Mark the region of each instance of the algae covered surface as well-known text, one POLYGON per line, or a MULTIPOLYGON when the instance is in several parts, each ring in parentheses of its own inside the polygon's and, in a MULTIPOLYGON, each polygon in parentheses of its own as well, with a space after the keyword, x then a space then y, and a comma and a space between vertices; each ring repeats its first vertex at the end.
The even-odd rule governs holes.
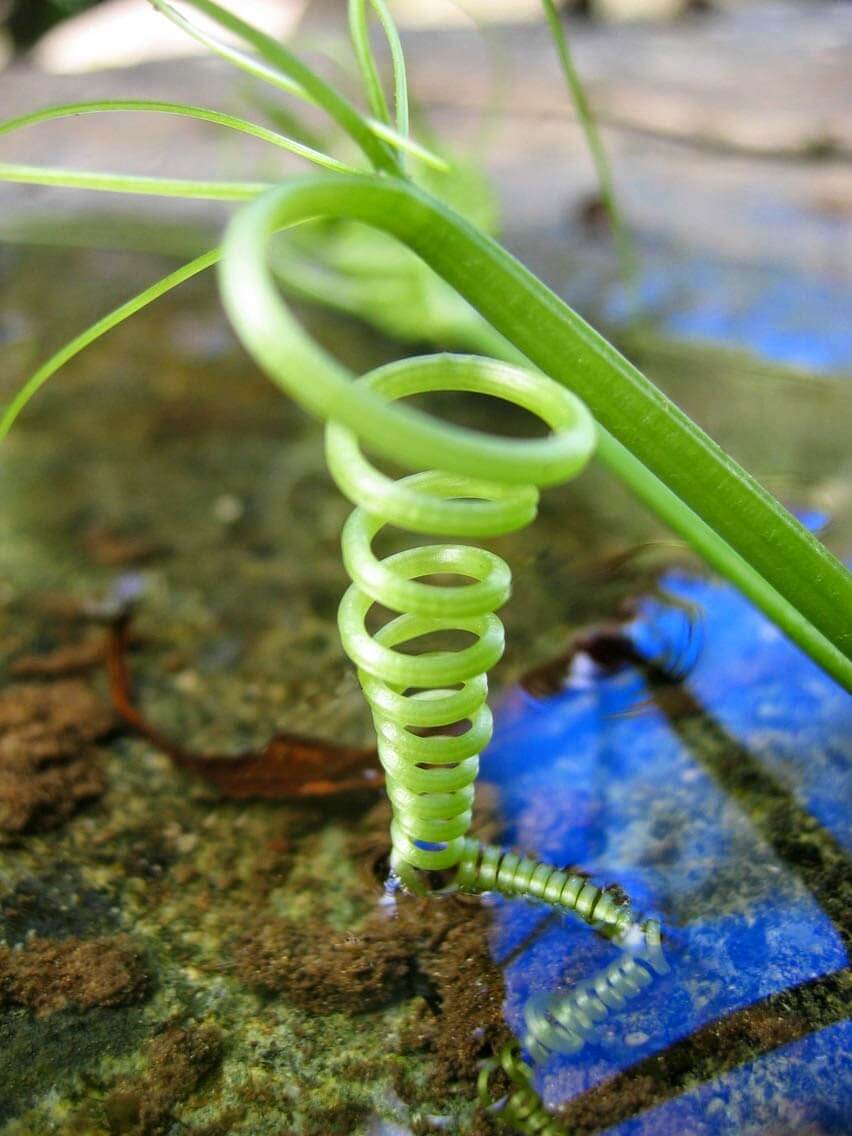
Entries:
MULTIPOLYGON (((454 897, 429 900, 390 896, 383 891, 388 815, 376 774, 368 712, 337 640, 335 608, 346 585, 337 542, 348 508, 324 472, 321 430, 254 372, 228 331, 211 280, 197 280, 125 326, 59 374, 12 432, 0 458, 0 666, 0 1132, 7 1136, 133 1133, 249 1134, 490 1133, 498 1119, 475 1104, 478 1064, 522 1028, 520 1007, 530 991, 580 970, 607 946, 564 925, 536 932, 534 909, 454 897), (273 737, 320 739, 307 756, 326 758, 324 774, 241 797, 127 726, 110 706, 109 631, 114 612, 132 610, 125 652, 136 706, 158 733, 197 758, 261 753, 273 737)), ((609 664, 588 626, 607 621, 615 643, 629 597, 656 592, 661 569, 685 558, 600 470, 545 496, 536 525, 494 545, 513 567, 516 591, 504 614, 509 647, 494 684, 508 693, 476 820, 479 834, 584 867, 699 930, 685 948, 708 958, 725 931, 702 922, 708 906, 757 926, 753 903, 766 895, 736 863, 805 864, 777 894, 829 896, 847 877, 831 816, 779 849, 779 832, 805 825, 817 805, 799 794, 797 765, 775 771, 785 789, 761 813, 761 782, 738 780, 737 726, 716 706, 713 719, 669 691, 662 704, 686 741, 670 758, 682 788, 679 807, 653 809, 653 786, 665 780, 665 762, 620 768, 568 688, 531 723, 518 712, 532 669, 551 666, 581 629, 585 659, 609 664), (530 758, 542 728, 548 757, 564 753, 572 730, 587 739, 564 768, 536 773, 530 758), (692 747, 721 786, 706 810, 683 752, 692 747), (592 751, 610 753, 610 779, 586 782, 592 751), (530 781, 513 779, 519 752, 527 756, 530 781)), ((757 1024, 722 994, 738 955, 733 952, 719 971, 683 968, 679 995, 663 983, 644 1023, 630 1020, 624 1046, 643 1062, 641 1077, 622 1082, 630 1060, 547 1069, 541 1092, 585 1132, 656 1114, 663 1082, 685 1094, 735 1070, 779 1093, 786 1071, 765 1065, 783 1052, 786 988, 812 980, 784 955, 757 1024), (685 1021, 698 1035, 691 1052, 670 1032, 661 1004, 708 1008, 685 1021), (699 1031, 739 1009, 726 1050, 741 1052, 735 1067, 699 1031)), ((20 249, 2 254, 4 397, 55 344, 162 269, 154 256, 20 249)), ((795 433, 796 395, 788 429, 802 505, 830 505, 844 516, 836 478, 838 440, 816 446, 795 433)), ((303 313, 324 341, 362 370, 395 355, 395 348, 350 322, 303 313)), ((798 995, 799 1038, 836 1025, 845 987, 798 995)), ((818 776, 849 758, 840 733, 829 746, 812 731, 806 737, 817 804, 831 798, 818 776)), ((649 694, 643 686, 596 721, 633 722, 649 694)), ((839 968, 820 926, 796 948, 839 968)), ((680 371, 670 352, 645 345, 650 373, 680 371)), ((849 393, 822 382, 819 397, 846 408, 849 393)), ((476 424, 486 411, 472 401, 448 409, 476 424)), ((754 383, 779 382, 798 392, 801 376, 759 374, 754 383)), ((678 1118, 635 1131, 684 1131, 678 1118)), ((676 610, 710 601, 686 592, 676 610)), ((776 958, 766 941, 749 958, 776 958)), ((773 920, 768 935, 786 935, 786 923, 773 920)), ((841 1131, 823 1117, 811 1131, 841 1131)), ((499 429, 524 428, 509 413, 499 429)), ((628 733, 617 752, 637 752, 628 733)), ((703 357, 687 355, 694 376, 703 357)))
MULTIPOLYGON (((374 780, 300 800, 230 801, 126 729, 110 710, 104 661, 105 612, 131 597, 135 608, 129 655, 135 691, 147 717, 164 733, 200 753, 227 755, 261 748, 282 729, 367 750, 373 741, 360 692, 338 644, 334 610, 346 584, 339 556, 339 529, 348 509, 323 469, 321 430, 256 374, 228 333, 211 281, 200 281, 130 324, 64 371, 10 438, 3 455, 3 659, 6 684, 0 709, 2 865, 0 1116, 9 1134, 75 1132, 361 1132, 381 1117, 416 1126, 442 1116, 459 1132, 473 1125, 476 1063, 503 1033, 502 980, 488 953, 489 915, 481 905, 457 901, 384 903, 381 882, 389 814, 374 780), (31 993, 37 975, 55 972, 46 991, 31 993), (128 976, 123 988, 115 972, 123 960, 128 976)), ((9 387, 49 348, 111 297, 132 289, 155 262, 107 254, 7 253, 9 387), (48 324, 41 289, 52 275, 86 281, 48 324)), ((554 610, 519 616, 515 644, 544 633, 551 651, 578 613, 558 595, 522 583, 528 609, 554 603, 554 610)), ((341 321, 319 330, 357 366, 390 357, 390 346, 341 321)), ((564 556, 541 536, 507 550, 519 567, 541 561, 541 572, 556 573, 564 556)), ((592 532, 592 517, 580 517, 580 532, 565 527, 566 564, 592 532)))

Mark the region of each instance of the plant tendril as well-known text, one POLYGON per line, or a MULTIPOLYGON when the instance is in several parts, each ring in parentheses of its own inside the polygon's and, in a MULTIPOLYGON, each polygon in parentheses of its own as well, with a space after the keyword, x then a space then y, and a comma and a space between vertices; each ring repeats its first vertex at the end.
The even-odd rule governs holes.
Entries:
POLYGON ((373 114, 380 122, 390 125, 391 119, 376 61, 369 39, 367 4, 371 5, 381 24, 391 55, 394 79, 394 97, 397 133, 404 138, 409 130, 409 106, 405 60, 397 28, 385 0, 349 0, 350 33, 367 95, 373 114))
POLYGON ((348 173, 358 172, 355 168, 313 148, 277 132, 239 117, 207 108, 186 104, 149 100, 106 100, 56 105, 0 123, 0 135, 8 134, 24 127, 62 118, 95 113, 127 111, 137 111, 169 114, 208 122, 249 135, 289 151, 333 172, 348 173))
MULTIPOLYGON (((308 99, 327 112, 360 148, 375 169, 393 173, 400 173, 398 160, 393 150, 377 137, 357 109, 335 88, 289 50, 274 39, 211 0, 185 0, 189 5, 206 15, 253 47, 276 74, 296 85, 297 91, 289 90, 294 94, 300 89, 308 99)), ((175 11, 166 0, 149 0, 155 7, 170 18, 175 11)), ((182 27, 190 23, 179 17, 182 27)), ((237 63, 231 50, 231 61, 237 63)))
POLYGON ((586 91, 575 66, 563 24, 553 0, 541 0, 569 93, 571 98, 596 170, 602 202, 608 218, 625 280, 631 280, 636 274, 636 254, 634 244, 619 207, 608 159, 586 91))

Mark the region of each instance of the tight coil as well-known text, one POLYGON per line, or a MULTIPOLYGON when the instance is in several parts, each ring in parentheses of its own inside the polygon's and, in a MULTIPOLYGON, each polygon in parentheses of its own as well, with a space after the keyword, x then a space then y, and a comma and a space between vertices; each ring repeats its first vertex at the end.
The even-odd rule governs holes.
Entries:
POLYGON ((465 843, 455 880, 458 889, 474 892, 496 891, 508 898, 516 897, 541 902, 553 908, 573 912, 589 924, 598 928, 616 942, 623 943, 645 933, 629 903, 618 903, 610 892, 595 885, 585 876, 559 869, 548 863, 519 855, 495 845, 485 844, 470 838, 465 843))
POLYGON ((463 435, 474 439, 469 474, 432 469, 392 480, 370 464, 361 451, 372 443, 369 416, 357 431, 332 420, 326 426, 326 452, 330 471, 341 491, 357 506, 344 527, 342 543, 344 561, 352 582, 339 607, 339 628, 344 649, 357 666, 361 685, 371 706, 392 808, 392 868, 408 886, 419 886, 418 871, 441 871, 458 866, 465 853, 479 755, 491 738, 492 720, 487 704, 487 671, 501 658, 504 642, 503 627, 495 612, 510 597, 511 575, 507 563, 490 551, 459 543, 423 545, 379 559, 371 544, 386 525, 439 536, 488 537, 515 531, 535 518, 539 485, 569 478, 583 464, 593 445, 593 429, 587 413, 573 396, 544 376, 479 357, 439 355, 394 363, 362 377, 355 385, 390 401, 430 391, 459 391, 498 396, 539 416, 554 432, 546 439, 511 441, 445 426, 448 436, 463 435), (476 641, 456 650, 428 650, 413 655, 401 649, 434 632, 468 632, 476 641), (397 614, 375 632, 367 628, 368 613, 375 604, 397 614), (425 577, 459 577, 458 586, 430 583, 425 577))
POLYGON ((421 872, 452 870, 460 861, 470 820, 479 753, 491 737, 491 717, 486 705, 488 671, 503 653, 503 628, 495 613, 510 594, 510 573, 504 562, 487 551, 453 543, 424 546, 379 559, 372 550, 372 541, 388 523, 411 532, 474 539, 510 533, 533 520, 540 488, 569 480, 584 467, 596 445, 596 426, 587 408, 571 392, 540 373, 477 356, 438 355, 401 361, 357 378, 306 333, 280 296, 270 257, 275 233, 305 219, 300 189, 289 186, 272 189, 239 211, 228 227, 222 251, 220 280, 223 303, 243 343, 261 368, 305 409, 326 421, 326 451, 333 478, 357 507, 343 531, 343 555, 353 581, 340 606, 339 625, 344 648, 355 663, 374 716, 392 807, 392 867, 405 884, 423 891, 430 885, 421 872), (538 416, 550 430, 546 437, 512 439, 448 424, 398 400, 433 391, 469 392, 504 399, 538 416), (473 634, 475 642, 458 650, 428 650, 414 655, 405 649, 432 632, 473 634), (360 448, 415 472, 395 482, 368 463, 360 448), (378 630, 369 630, 374 604, 396 614, 378 630), (461 586, 443 587, 427 581, 437 574, 458 576, 461 586))
POLYGON ((523 1059, 516 1042, 508 1042, 498 1055, 482 1064, 478 1080, 478 1091, 480 1102, 497 1119, 501 1126, 511 1132, 528 1136, 569 1136, 566 1128, 558 1119, 548 1112, 533 1084, 533 1070, 523 1059), (502 1074, 504 1082, 508 1082, 508 1091, 502 1099, 495 1102, 492 1081, 496 1074, 502 1074))

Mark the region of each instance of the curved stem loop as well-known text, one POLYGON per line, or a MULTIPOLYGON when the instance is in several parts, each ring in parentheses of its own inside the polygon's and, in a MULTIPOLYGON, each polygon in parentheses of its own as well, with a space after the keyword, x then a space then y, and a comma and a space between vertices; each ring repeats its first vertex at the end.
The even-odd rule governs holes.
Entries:
POLYGON ((286 352, 293 373, 340 375, 346 370, 300 332, 276 297, 266 267, 268 238, 274 230, 317 216, 359 220, 399 238, 473 305, 527 359, 580 397, 596 417, 603 436, 602 459, 702 552, 713 554, 715 566, 747 587, 747 595, 842 683, 852 688, 852 662, 848 653, 852 624, 852 576, 800 523, 623 356, 497 243, 416 187, 396 179, 341 176, 333 179, 305 178, 274 189, 235 218, 231 234, 233 271, 223 280, 225 302, 236 328, 258 357, 286 352), (269 318, 281 324, 285 342, 275 343, 269 318))

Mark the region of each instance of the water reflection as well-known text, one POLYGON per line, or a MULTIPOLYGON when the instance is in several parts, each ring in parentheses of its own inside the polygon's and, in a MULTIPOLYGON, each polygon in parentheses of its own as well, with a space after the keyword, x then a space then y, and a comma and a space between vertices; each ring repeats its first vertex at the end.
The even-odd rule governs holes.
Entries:
POLYGON ((669 970, 662 947, 659 929, 654 925, 655 930, 650 935, 643 935, 637 946, 625 945, 619 958, 569 989, 548 994, 538 993, 529 998, 524 1009, 525 1030, 523 1048, 538 1063, 544 1062, 553 1054, 568 1055, 578 1053, 601 1032, 604 1023, 651 984, 655 976, 666 974, 669 970))
POLYGON ((810 1124, 815 1132, 845 1132, 842 1089, 832 1077, 833 1051, 849 1002, 849 818, 852 706, 848 697, 728 586, 674 574, 663 580, 679 604, 649 599, 627 631, 638 659, 681 658, 690 621, 683 605, 702 609, 700 652, 691 647, 686 681, 669 683, 658 666, 634 664, 611 674, 588 663, 574 667, 563 692, 543 701, 517 690, 507 698, 482 773, 500 787, 509 830, 506 839, 557 864, 581 865, 598 885, 618 882, 636 907, 658 917, 667 931, 665 958, 659 970, 638 952, 625 952, 577 922, 542 920, 541 911, 505 902, 497 910, 496 957, 506 959, 507 1017, 535 1064, 534 1085, 546 1104, 579 1131, 660 1132, 737 1132, 751 1125, 810 1124), (764 1090, 771 1068, 774 1087, 769 1101, 764 1090), (724 1101, 707 1115, 708 1099, 724 1101))

